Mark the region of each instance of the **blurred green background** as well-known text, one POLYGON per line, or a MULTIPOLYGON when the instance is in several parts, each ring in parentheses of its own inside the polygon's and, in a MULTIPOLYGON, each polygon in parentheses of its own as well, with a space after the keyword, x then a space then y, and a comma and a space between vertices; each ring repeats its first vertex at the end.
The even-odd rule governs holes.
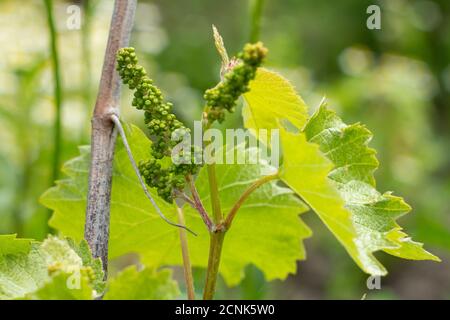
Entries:
MULTIPOLYGON (((375 134, 372 144, 377 150, 381 165, 376 175, 380 191, 394 190, 411 204, 414 210, 399 221, 413 238, 426 243, 426 248, 443 258, 441 263, 405 261, 378 254, 391 273, 381 281, 382 290, 367 290, 367 276, 360 271, 337 242, 313 214, 303 216, 314 231, 314 236, 306 241, 308 260, 299 263, 298 274, 285 280, 266 283, 258 270, 249 266, 244 282, 237 288, 219 287, 218 298, 359 299, 366 295, 366 299, 384 298, 389 299, 450 299, 450 0, 396 0, 376 1, 354 0, 333 1, 319 0, 266 0, 262 13, 260 38, 270 50, 267 66, 281 72, 294 84, 313 112, 324 95, 347 123, 361 121, 375 134), (366 28, 367 6, 377 3, 381 9, 381 31, 366 28)), ((16 1, 0 0, 0 129, 0 233, 17 233, 21 236, 41 239, 48 233, 47 220, 50 213, 38 203, 39 196, 53 184, 55 101, 50 35, 44 1, 32 0, 16 1)), ((250 38, 253 0, 210 1, 204 0, 139 1, 131 43, 137 50, 145 67, 175 106, 175 112, 188 124, 199 117, 202 106, 202 92, 219 81, 220 61, 213 44, 211 25, 216 24, 230 53, 236 53, 250 38)), ((113 5, 111 0, 54 1, 54 13, 61 78, 62 141, 58 165, 78 154, 77 145, 89 143, 91 112, 94 106, 113 5), (67 22, 72 12, 67 8, 73 4, 81 8, 81 28, 69 29, 67 22)), ((130 92, 123 92, 122 118, 142 126, 142 116, 130 107, 130 92)), ((239 126, 241 121, 238 113, 228 119, 227 126, 239 126)), ((197 284, 203 282, 202 270, 196 270, 197 284)))

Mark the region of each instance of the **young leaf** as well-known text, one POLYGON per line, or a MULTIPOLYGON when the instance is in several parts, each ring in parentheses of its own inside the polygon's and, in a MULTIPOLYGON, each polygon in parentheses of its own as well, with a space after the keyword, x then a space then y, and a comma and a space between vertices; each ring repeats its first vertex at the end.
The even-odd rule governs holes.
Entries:
POLYGON ((164 270, 157 272, 151 269, 145 269, 138 271, 135 266, 130 266, 122 271, 115 277, 110 280, 107 291, 104 297, 104 300, 167 300, 176 298, 180 294, 177 283, 172 278, 171 270, 164 270))
POLYGON ((369 273, 380 274, 380 266, 371 262, 369 253, 364 250, 359 251, 355 243, 356 233, 351 220, 350 212, 344 208, 344 202, 337 191, 328 179, 328 175, 333 167, 332 163, 323 156, 319 149, 319 146, 313 143, 309 143, 303 133, 297 134, 288 132, 281 127, 281 138, 284 155, 280 178, 293 190, 313 209, 323 222, 341 243, 358 265, 369 273))
POLYGON ((409 211, 410 207, 400 198, 387 193, 382 195, 374 189, 375 183, 373 172, 378 166, 374 150, 367 147, 372 134, 360 124, 348 126, 332 113, 322 107, 316 115, 310 119, 302 133, 306 120, 300 116, 294 116, 295 113, 306 114, 306 107, 302 100, 293 101, 292 96, 295 92, 288 82, 283 79, 285 87, 290 87, 289 91, 280 89, 275 92, 270 91, 270 86, 264 86, 264 80, 256 78, 252 84, 251 91, 245 95, 248 105, 243 110, 244 123, 248 129, 280 128, 284 157, 281 178, 315 211, 360 267, 368 273, 376 275, 386 275, 386 270, 373 255, 374 251, 382 250, 393 255, 409 259, 423 259, 440 260, 423 249, 422 244, 414 242, 402 232, 394 220, 409 211), (284 129, 290 125, 296 128, 298 134, 288 132, 284 129), (274 105, 274 101, 292 101, 292 103, 274 105))
MULTIPOLYGON (((345 203, 347 209, 351 212, 351 216, 358 235, 356 242, 359 247, 372 252, 382 250, 388 253, 405 259, 422 260, 435 260, 439 262, 439 258, 424 250, 421 243, 414 242, 405 234, 395 220, 411 210, 410 206, 405 203, 402 198, 394 196, 390 193, 380 194, 375 188, 375 181, 373 173, 379 165, 375 155, 375 150, 369 148, 368 144, 372 137, 370 131, 360 124, 347 125, 332 111, 322 105, 305 127, 305 133, 309 141, 317 143, 325 156, 334 163, 334 167, 329 176, 345 203)), ((378 262, 371 254, 371 260, 378 262)))
POLYGON ((376 275, 383 275, 387 272, 383 265, 373 256, 373 252, 381 250, 400 257, 410 259, 426 259, 437 260, 434 256, 422 249, 421 245, 407 238, 394 219, 409 211, 409 206, 404 203, 402 199, 388 194, 381 195, 371 186, 374 182, 372 174, 377 164, 373 150, 367 148, 368 137, 366 129, 359 125, 347 126, 333 118, 323 123, 334 124, 332 128, 317 131, 324 108, 310 120, 305 129, 306 133, 294 134, 282 129, 281 134, 284 156, 282 168, 281 179, 300 195, 305 202, 315 211, 356 262, 365 272, 376 275))
MULTIPOLYGON (((263 271, 267 279, 282 279, 296 270, 296 261, 305 257, 304 250, 301 240, 309 236, 310 232, 297 215, 305 210, 305 206, 291 191, 272 182, 255 191, 240 210, 225 241, 220 271, 229 285, 236 285, 242 279, 245 266, 252 263, 263 271)), ((162 265, 182 265, 179 241, 179 230, 162 221, 144 194, 132 168, 122 144, 118 143, 115 157, 111 206, 110 259, 131 252, 139 253, 144 264, 151 267, 158 267, 162 265)), ((89 148, 80 148, 81 155, 65 164, 63 170, 70 178, 57 182, 57 186, 48 190, 41 198, 41 202, 55 211, 49 223, 64 234, 78 240, 82 240, 85 215, 85 207, 89 161, 89 148)), ((261 176, 262 167, 258 165, 216 165, 217 177, 221 194, 222 206, 225 213, 231 208, 244 189, 261 176)), ((198 237, 188 237, 192 266, 206 267, 209 244, 209 234, 198 213, 186 205, 185 212, 187 226, 198 233, 198 237)), ((126 129, 129 143, 136 161, 147 158, 150 142, 146 136, 137 127, 131 126, 126 129)), ((201 197, 208 211, 210 209, 207 172, 201 171, 196 182, 201 197)), ((158 204, 169 219, 175 220, 176 209, 156 196, 154 190, 150 190, 158 204)))
POLYGON ((308 118, 307 108, 303 100, 295 91, 294 87, 282 76, 272 71, 260 67, 257 71, 256 78, 250 82, 250 91, 244 95, 245 103, 242 111, 245 127, 257 131, 260 129, 273 129, 278 128, 280 123, 287 121, 296 127, 302 129, 308 118))
MULTIPOLYGON (((62 298, 73 297, 88 298, 92 298, 93 292, 91 287, 87 270, 83 265, 82 260, 65 240, 50 236, 41 243, 33 242, 28 252, 17 252, 4 255, 0 255, 0 299, 15 299, 19 298, 34 299, 43 297, 62 298), (80 280, 76 288, 68 288, 67 283, 73 275, 75 280, 80 280)), ((0 237, 0 246, 9 241, 4 237, 0 237)), ((17 239, 13 240, 21 244, 22 239, 17 239)))

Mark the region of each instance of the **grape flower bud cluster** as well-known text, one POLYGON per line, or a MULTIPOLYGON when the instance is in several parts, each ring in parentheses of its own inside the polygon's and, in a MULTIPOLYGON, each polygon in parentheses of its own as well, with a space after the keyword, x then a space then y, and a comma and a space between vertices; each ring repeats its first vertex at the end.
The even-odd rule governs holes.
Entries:
POLYGON ((234 112, 238 98, 243 94, 249 91, 249 82, 255 78, 257 69, 262 63, 267 54, 267 50, 260 41, 254 44, 246 44, 242 52, 237 55, 239 62, 228 72, 224 75, 224 79, 216 87, 206 90, 204 97, 207 103, 208 111, 207 113, 208 121, 212 123, 216 120, 220 123, 225 119, 225 110, 229 112, 234 112))
MULTIPOLYGON (((158 195, 169 203, 173 201, 174 189, 183 190, 186 183, 186 176, 196 174, 200 167, 199 154, 201 154, 197 146, 190 147, 189 152, 184 154, 184 148, 179 155, 183 158, 181 162, 168 164, 165 159, 171 155, 173 149, 189 131, 176 117, 171 111, 173 106, 170 102, 165 102, 160 90, 147 75, 143 67, 139 65, 134 48, 121 48, 117 55, 117 70, 122 80, 134 93, 132 104, 137 110, 144 110, 144 118, 153 142, 151 146, 151 152, 152 158, 139 163, 139 170, 145 181, 149 186, 157 189, 158 195)), ((267 53, 266 49, 261 42, 253 44, 247 44, 242 52, 237 55, 237 63, 224 75, 224 79, 215 87, 206 91, 204 97, 207 104, 207 118, 210 123, 217 121, 222 122, 225 117, 225 111, 234 112, 238 97, 249 90, 249 82, 255 78, 257 68, 261 65, 267 53)))
POLYGON ((117 70, 124 84, 128 85, 131 90, 135 90, 132 105, 139 110, 144 110, 145 122, 148 128, 153 142, 151 146, 151 154, 153 158, 139 163, 139 168, 140 172, 147 184, 151 187, 156 188, 159 196, 168 202, 173 202, 173 189, 183 189, 185 186, 185 176, 197 173, 199 166, 194 160, 192 155, 188 155, 191 159, 183 159, 182 163, 166 165, 167 163, 163 158, 170 157, 173 147, 179 143, 185 134, 189 133, 189 129, 182 124, 171 111, 173 105, 169 102, 165 102, 160 89, 154 85, 152 80, 148 77, 143 67, 137 64, 138 62, 134 48, 129 47, 120 49, 117 55, 117 70), (174 136, 179 138, 172 139, 174 136))

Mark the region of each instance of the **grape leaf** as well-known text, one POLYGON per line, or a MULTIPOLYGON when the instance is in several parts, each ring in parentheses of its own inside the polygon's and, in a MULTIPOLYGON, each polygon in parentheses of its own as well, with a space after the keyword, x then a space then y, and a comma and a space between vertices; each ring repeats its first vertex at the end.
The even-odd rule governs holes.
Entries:
MULTIPOLYGON (((274 106, 273 101, 291 101, 294 92, 281 90, 272 91, 263 89, 274 86, 263 77, 257 77, 252 83, 250 92, 245 95, 248 106, 243 109, 244 125, 250 129, 268 129, 277 128, 281 129, 281 139, 283 146, 283 161, 281 179, 297 193, 318 215, 340 242, 359 266, 366 272, 376 275, 386 275, 386 270, 372 253, 381 250, 396 256, 409 259, 425 259, 438 260, 438 258, 422 249, 422 244, 414 242, 404 234, 394 220, 411 209, 401 198, 386 193, 382 195, 375 189, 375 181, 373 174, 378 165, 374 150, 366 147, 371 138, 371 133, 359 124, 348 126, 331 112, 325 112, 322 107, 315 116, 311 118, 302 132, 306 120, 299 114, 306 114, 306 107, 302 100, 287 105, 279 104, 274 106), (264 120, 258 121, 258 113, 265 115, 264 120), (292 129, 292 124, 297 134, 285 130, 292 129)), ((288 81, 281 78, 281 87, 291 87, 288 81)))
POLYGON ((303 133, 297 134, 289 132, 282 128, 281 131, 281 138, 284 156, 281 171, 280 178, 284 182, 293 190, 313 209, 323 222, 336 237, 359 266, 370 273, 377 273, 378 268, 367 263, 369 258, 368 253, 364 251, 360 252, 355 243, 356 233, 351 220, 350 212, 344 208, 344 203, 337 191, 328 179, 328 175, 333 167, 332 163, 322 155, 318 145, 308 142, 303 133))
POLYGON ((249 129, 280 129, 284 156, 280 178, 305 201, 318 215, 324 223, 337 238, 357 263, 364 269, 363 261, 368 260, 367 255, 364 251, 360 253, 354 242, 356 232, 351 221, 350 212, 344 208, 344 203, 340 196, 328 179, 328 175, 334 165, 322 155, 317 145, 307 142, 305 135, 285 131, 286 120, 299 131, 303 128, 307 120, 307 108, 302 99, 298 96, 293 87, 287 80, 276 74, 260 68, 257 77, 250 83, 250 91, 244 95, 247 104, 242 111, 245 127, 249 129))
MULTIPOLYGON (((375 155, 375 150, 369 148, 368 144, 372 137, 371 131, 359 124, 347 125, 332 111, 322 105, 310 120, 305 128, 305 133, 308 140, 318 144, 324 155, 333 162, 334 167, 329 176, 345 203, 348 210, 352 213, 351 217, 358 235, 356 242, 359 247, 372 252, 382 250, 388 253, 405 259, 422 260, 428 259, 439 261, 439 258, 424 250, 421 243, 414 242, 405 234, 395 220, 411 210, 410 206, 401 198, 393 195, 389 192, 382 194, 375 189, 375 181, 373 173, 379 165, 375 155)), ((372 255, 371 257, 374 261, 378 262, 372 255)))
MULTIPOLYGON (((92 298, 93 292, 86 274, 86 270, 83 265, 82 260, 66 241, 55 237, 51 236, 41 243, 36 242, 32 242, 28 252, 19 251, 0 256, 0 299, 15 299, 19 298, 32 299, 36 299, 42 297, 63 298, 68 297, 92 298), (70 288, 66 283, 73 280, 80 280, 77 288, 74 287, 70 288), (85 293, 89 292, 89 297, 85 293)), ((8 242, 11 240, 4 237, 0 237, 0 242, 8 242)), ((22 239, 16 239, 17 243, 23 243, 22 239)))
MULTIPOLYGON (((284 279, 288 274, 296 272, 296 261, 305 257, 302 240, 311 234, 298 215, 305 210, 305 206, 292 191, 273 182, 265 185, 252 194, 240 211, 225 239, 220 271, 228 285, 236 285, 242 279, 245 266, 252 263, 263 271, 267 279, 284 279)), ((120 140, 116 149, 114 164, 111 209, 110 258, 118 257, 126 253, 133 252, 140 254, 143 264, 150 267, 158 267, 162 265, 182 265, 178 229, 168 225, 157 215, 151 203, 146 199, 120 140)), ((85 215, 89 160, 89 147, 82 147, 80 156, 66 163, 63 170, 69 178, 57 182, 57 186, 50 189, 41 197, 41 202, 55 211, 49 223, 65 235, 75 239, 82 239, 85 215)), ((259 165, 217 165, 217 176, 221 193, 223 211, 230 209, 243 190, 259 177, 263 168, 259 165)), ((186 224, 199 235, 188 237, 192 266, 206 267, 209 244, 209 234, 198 213, 189 207, 185 207, 186 224)), ((133 126, 125 126, 129 142, 134 156, 137 161, 148 158, 150 143, 142 131, 133 126)), ((196 184, 207 209, 210 210, 207 173, 202 169, 197 179, 196 184)), ((150 190, 159 205, 168 218, 176 222, 176 212, 174 206, 168 204, 155 195, 154 190, 150 190)))
POLYGON ((104 297, 104 300, 167 300, 176 298, 180 294, 177 283, 177 282, 171 279, 171 270, 162 270, 158 272, 148 268, 138 271, 135 266, 131 266, 121 271, 116 277, 114 277, 109 282, 108 289, 104 297))
POLYGON ((274 129, 279 127, 279 123, 282 123, 287 120, 293 125, 298 128, 303 128, 308 118, 307 107, 302 99, 296 92, 294 87, 282 76, 272 71, 263 68, 259 68, 254 80, 250 82, 250 91, 244 95, 245 103, 242 111, 245 128, 257 130, 262 129, 274 129))

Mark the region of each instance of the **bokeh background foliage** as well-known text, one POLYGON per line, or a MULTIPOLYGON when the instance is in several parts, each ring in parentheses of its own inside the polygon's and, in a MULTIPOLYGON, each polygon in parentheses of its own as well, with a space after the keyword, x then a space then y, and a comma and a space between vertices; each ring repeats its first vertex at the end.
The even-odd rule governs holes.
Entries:
MULTIPOLYGON (((265 282, 261 273, 254 267, 247 267, 245 279, 239 287, 229 289, 221 282, 217 298, 348 298, 357 299, 367 294, 366 298, 450 298, 450 106, 450 2, 446 0, 391 0, 381 1, 349 0, 332 2, 323 0, 265 0, 260 38, 270 50, 267 67, 282 72, 293 84, 313 111, 324 96, 347 123, 361 121, 375 134, 371 146, 377 149, 381 165, 376 175, 380 190, 394 190, 413 206, 413 213, 400 220, 414 238, 427 244, 427 248, 441 257, 442 263, 402 261, 382 254, 377 255, 391 272, 382 281, 382 290, 370 291, 366 288, 366 275, 362 273, 313 215, 307 213, 302 216, 315 232, 313 237, 305 241, 308 259, 299 264, 298 274, 283 282, 265 282), (382 30, 366 29, 366 8, 373 3, 381 6, 382 30)), ((0 5, 0 46, 2 50, 0 71, 0 233, 17 233, 22 237, 41 239, 50 231, 46 223, 50 213, 38 201, 39 196, 52 184, 53 138, 55 106, 50 40, 44 1, 32 0, 19 1, 1 0, 0 5)), ((137 50, 145 67, 175 106, 175 113, 188 124, 197 119, 203 106, 202 92, 217 82, 220 66, 212 39, 211 25, 215 24, 221 32, 230 53, 235 52, 250 38, 251 0, 139 1, 131 43, 137 50)), ((113 4, 110 0, 53 1, 62 83, 62 135, 61 162, 78 155, 77 145, 89 143, 90 115, 95 99, 113 4), (81 29, 69 30, 67 7, 76 4, 82 9, 81 29)), ((124 120, 143 126, 142 117, 129 106, 129 92, 124 91, 122 109, 124 120)), ((227 127, 241 126, 238 112, 226 122, 227 127)), ((135 262, 135 257, 128 256, 113 263, 113 267, 135 262)), ((203 270, 195 270, 198 289, 203 281, 203 270)), ((175 277, 182 277, 178 269, 175 277)))

